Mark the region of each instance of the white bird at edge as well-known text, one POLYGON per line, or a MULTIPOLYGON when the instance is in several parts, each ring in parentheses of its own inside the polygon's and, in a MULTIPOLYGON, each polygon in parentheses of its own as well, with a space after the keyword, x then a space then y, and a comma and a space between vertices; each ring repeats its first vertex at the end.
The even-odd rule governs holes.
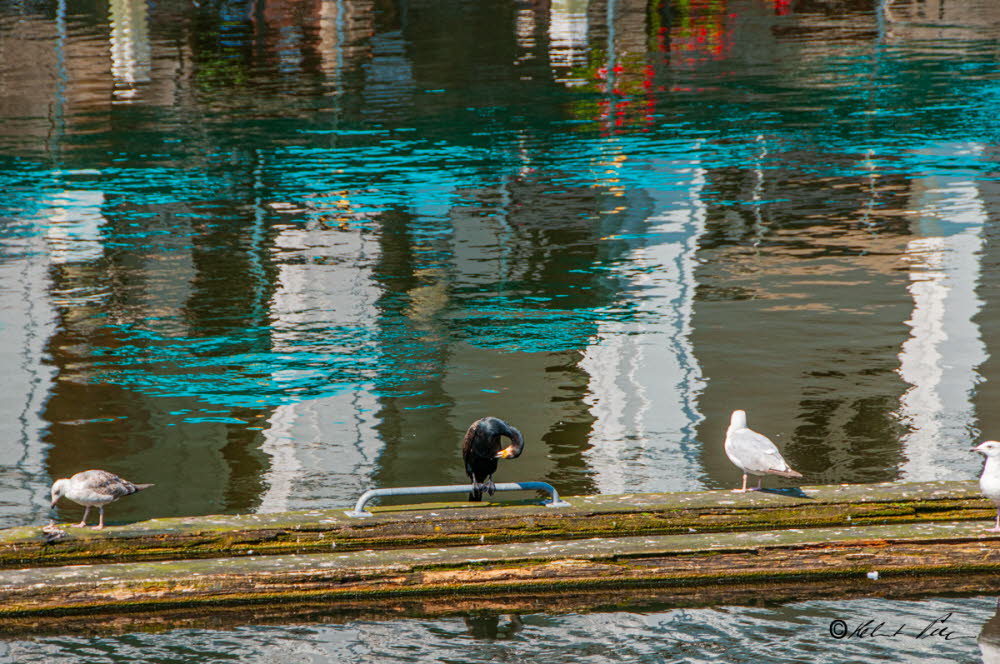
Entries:
POLYGON ((768 474, 791 478, 802 478, 801 474, 789 467, 772 441, 747 427, 746 413, 742 410, 735 410, 732 414, 725 442, 725 451, 728 457, 743 473, 743 487, 734 492, 747 492, 747 474, 758 475, 757 491, 761 488, 762 476, 768 474))
POLYGON ((91 507, 96 506, 100 511, 99 524, 93 529, 104 529, 103 510, 104 506, 123 497, 154 485, 152 484, 135 484, 104 470, 88 470, 76 474, 69 478, 56 480, 51 489, 51 505, 54 509, 59 499, 64 496, 86 508, 81 522, 75 526, 84 527, 91 507))
POLYGON ((994 527, 986 530, 990 532, 1000 532, 1000 442, 991 440, 984 442, 970 450, 985 455, 986 461, 979 480, 980 488, 985 497, 997 505, 997 519, 994 527))

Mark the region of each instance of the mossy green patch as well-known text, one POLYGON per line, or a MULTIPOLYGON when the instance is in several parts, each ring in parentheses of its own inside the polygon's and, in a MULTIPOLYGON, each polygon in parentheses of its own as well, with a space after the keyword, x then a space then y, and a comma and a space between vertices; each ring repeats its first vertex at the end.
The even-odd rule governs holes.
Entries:
POLYGON ((158 519, 96 531, 64 527, 65 537, 47 543, 40 528, 19 528, 0 531, 0 568, 128 561, 210 558, 239 555, 273 555, 444 547, 646 535, 651 536, 691 533, 769 531, 788 529, 988 519, 991 508, 973 481, 805 487, 799 492, 756 492, 743 495, 725 491, 568 497, 571 507, 554 509, 527 502, 498 506, 447 503, 373 508, 375 516, 366 520, 347 517, 342 510, 314 510, 274 514, 213 516, 158 519))

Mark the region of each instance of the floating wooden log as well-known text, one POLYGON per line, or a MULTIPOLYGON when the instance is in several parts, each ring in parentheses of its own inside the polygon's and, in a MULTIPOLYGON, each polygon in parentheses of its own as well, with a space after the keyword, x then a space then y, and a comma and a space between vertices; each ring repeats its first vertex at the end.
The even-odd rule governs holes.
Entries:
POLYGON ((163 519, 98 531, 66 528, 64 539, 45 544, 40 527, 0 531, 0 547, 6 569, 0 570, 0 622, 24 626, 50 617, 158 610, 180 615, 236 607, 324 605, 329 609, 408 611, 414 606, 500 604, 508 607, 519 597, 535 608, 570 597, 600 599, 642 586, 645 593, 717 604, 775 588, 808 596, 811 588, 849 587, 882 594, 917 587, 993 591, 1000 565, 1000 534, 988 532, 992 510, 972 481, 931 483, 804 487, 801 494, 708 492, 569 497, 572 507, 554 510, 529 504, 485 507, 447 506, 377 508, 373 517, 360 522, 334 510, 263 515, 163 519), (32 562, 14 569, 18 559, 32 562))
POLYGON ((995 573, 1000 570, 1000 534, 985 532, 981 523, 916 523, 912 524, 609 538, 339 553, 229 557, 196 560, 125 563, 0 571, 0 616, 44 612, 87 612, 99 609, 173 608, 182 605, 336 599, 384 601, 395 596, 491 596, 499 592, 534 592, 645 586, 698 586, 706 593, 731 594, 732 588, 751 582, 861 578, 877 571, 879 584, 897 583, 901 578, 926 574, 995 573))

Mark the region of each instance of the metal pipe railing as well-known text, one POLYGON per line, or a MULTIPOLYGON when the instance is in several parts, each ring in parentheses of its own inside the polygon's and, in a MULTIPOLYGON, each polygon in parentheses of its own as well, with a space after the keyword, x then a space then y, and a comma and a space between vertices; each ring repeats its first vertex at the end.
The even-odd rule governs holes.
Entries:
MULTIPOLYGON (((347 516, 359 518, 373 516, 370 512, 363 510, 366 503, 375 497, 390 496, 401 496, 424 495, 443 493, 468 493, 472 487, 468 484, 452 485, 371 489, 362 494, 359 498, 353 510, 344 512, 347 516)), ((561 500, 555 488, 546 482, 515 482, 495 484, 495 491, 536 490, 542 490, 548 492, 552 500, 543 504, 555 508, 570 506, 567 502, 561 500)))

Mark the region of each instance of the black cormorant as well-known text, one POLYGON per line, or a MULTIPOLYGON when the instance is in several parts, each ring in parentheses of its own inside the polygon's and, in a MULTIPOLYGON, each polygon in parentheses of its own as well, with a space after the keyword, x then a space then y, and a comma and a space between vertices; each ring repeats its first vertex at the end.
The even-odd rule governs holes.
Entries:
POLYGON ((485 417, 474 422, 469 428, 463 440, 462 451, 466 472, 472 482, 472 490, 469 495, 469 501, 481 501, 483 490, 492 496, 496 489, 491 475, 496 471, 499 459, 517 458, 524 448, 524 439, 519 431, 496 417, 485 417), (501 448, 501 435, 513 441, 506 447, 501 448))

